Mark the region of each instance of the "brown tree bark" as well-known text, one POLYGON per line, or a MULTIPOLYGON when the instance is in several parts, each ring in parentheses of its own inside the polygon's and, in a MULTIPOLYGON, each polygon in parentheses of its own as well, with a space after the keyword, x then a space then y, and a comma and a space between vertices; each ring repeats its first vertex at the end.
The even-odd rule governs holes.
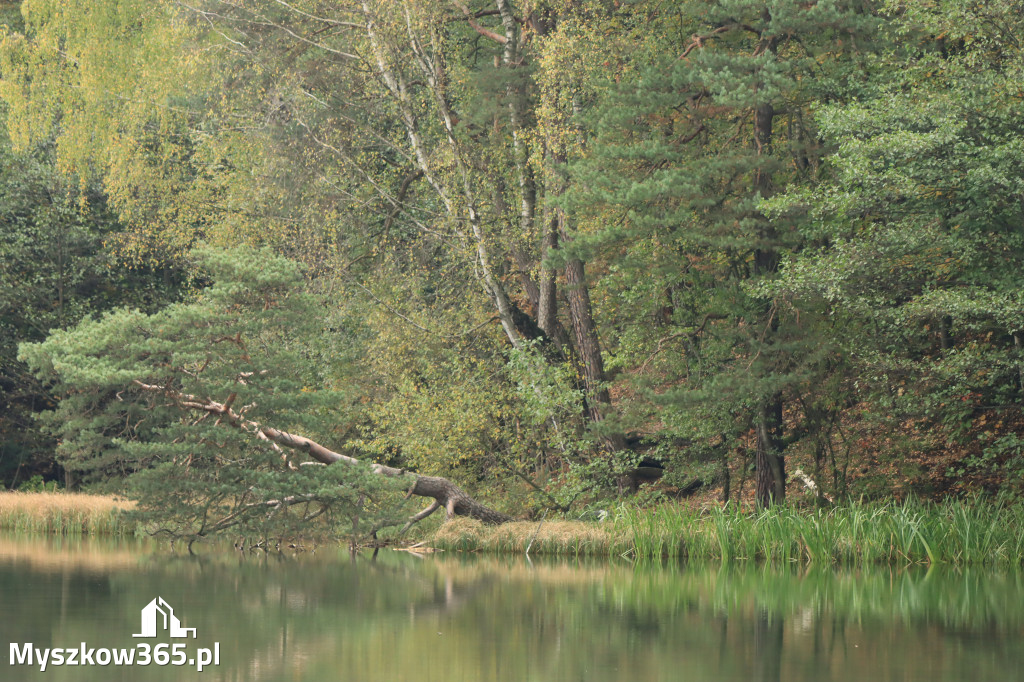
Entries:
POLYGON ((756 426, 756 499, 758 507, 763 509, 783 502, 785 498, 785 465, 781 450, 782 404, 781 397, 775 393, 759 408, 756 426))
POLYGON ((548 337, 562 343, 559 332, 562 332, 557 320, 556 277, 555 269, 545 263, 557 246, 557 222, 545 216, 544 231, 541 248, 541 264, 539 282, 538 325, 548 337))
MULTIPOLYGON (((564 270, 566 286, 565 293, 569 306, 569 313, 576 343, 576 349, 582 364, 588 417, 594 424, 603 421, 612 409, 609 391, 605 386, 606 377, 586 279, 585 266, 581 259, 574 257, 565 262, 564 270)), ((606 446, 613 452, 626 448, 624 435, 616 432, 605 436, 606 446)), ((559 210, 559 231, 563 243, 571 242, 564 213, 559 210)))
POLYGON ((602 357, 592 314, 591 304, 585 276, 585 266, 579 258, 573 258, 566 262, 564 269, 566 285, 565 294, 569 304, 569 312, 577 349, 583 368, 589 415, 592 421, 597 422, 603 419, 606 407, 610 405, 610 396, 603 384, 605 378, 602 357))
MULTIPOLYGON (((179 392, 169 388, 135 381, 134 383, 143 390, 162 394, 183 410, 191 410, 210 413, 218 416, 218 423, 241 429, 252 434, 257 438, 272 444, 278 450, 282 447, 307 453, 315 461, 325 465, 340 463, 351 465, 361 463, 358 459, 332 450, 306 437, 290 433, 246 419, 232 409, 233 396, 222 403, 179 392)), ((426 518, 439 509, 444 509, 449 519, 459 515, 476 519, 488 524, 499 524, 515 520, 511 517, 478 502, 453 483, 441 477, 423 476, 407 470, 376 463, 369 463, 373 472, 383 476, 408 479, 410 485, 407 496, 418 496, 430 498, 434 500, 426 509, 408 519, 403 531, 413 524, 426 518)))

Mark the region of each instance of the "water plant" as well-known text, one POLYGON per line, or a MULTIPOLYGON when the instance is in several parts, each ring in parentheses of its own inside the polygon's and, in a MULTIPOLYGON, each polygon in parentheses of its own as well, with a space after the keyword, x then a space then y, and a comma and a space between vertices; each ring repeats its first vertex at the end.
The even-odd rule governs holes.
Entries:
POLYGON ((975 498, 931 502, 914 499, 903 502, 845 504, 826 509, 801 510, 790 507, 778 507, 758 512, 741 510, 735 505, 705 509, 668 505, 655 509, 632 509, 615 517, 616 531, 631 538, 631 552, 637 557, 678 556, 719 559, 725 561, 756 560, 850 565, 880 563, 904 564, 925 563, 967 564, 1020 563, 1024 560, 1024 507, 975 498), (682 552, 672 551, 673 547, 686 548, 682 552))
POLYGON ((551 521, 542 524, 523 522, 490 528, 471 521, 449 522, 440 528, 430 542, 441 549, 506 553, 522 552, 530 538, 534 538, 531 554, 578 555, 623 555, 643 561, 667 558, 712 559, 727 563, 757 561, 821 565, 922 564, 976 565, 981 564, 1020 564, 1024 558, 1024 507, 975 498, 932 502, 913 499, 903 502, 859 503, 809 510, 783 506, 761 511, 742 509, 735 504, 702 508, 668 504, 647 508, 623 504, 603 522, 551 521))

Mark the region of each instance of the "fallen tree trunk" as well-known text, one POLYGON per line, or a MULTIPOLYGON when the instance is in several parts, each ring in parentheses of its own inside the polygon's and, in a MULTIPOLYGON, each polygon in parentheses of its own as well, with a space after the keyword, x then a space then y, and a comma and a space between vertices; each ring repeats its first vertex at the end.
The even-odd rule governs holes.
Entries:
MULTIPOLYGON (((135 379, 133 383, 144 391, 160 393, 183 409, 205 412, 217 416, 217 422, 241 429, 270 444, 279 451, 282 447, 307 453, 316 462, 326 465, 338 463, 351 464, 361 464, 361 460, 332 450, 308 438, 263 425, 248 419, 231 408, 236 395, 231 395, 223 403, 179 392, 167 387, 144 383, 135 379)), ((406 478, 411 482, 406 497, 417 496, 430 498, 434 500, 427 508, 407 519, 403 532, 415 523, 421 521, 440 509, 444 509, 449 519, 455 516, 465 516, 479 520, 484 523, 495 525, 515 520, 510 516, 490 508, 476 501, 460 488, 446 478, 420 475, 408 470, 370 462, 371 471, 380 475, 395 478, 406 478)))

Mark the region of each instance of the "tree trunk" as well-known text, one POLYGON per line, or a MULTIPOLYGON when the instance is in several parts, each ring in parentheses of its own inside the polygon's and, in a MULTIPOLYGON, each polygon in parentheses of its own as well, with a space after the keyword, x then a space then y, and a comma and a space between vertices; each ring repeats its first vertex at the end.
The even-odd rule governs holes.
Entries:
POLYGON ((722 454, 720 460, 722 486, 722 490, 720 500, 723 503, 728 503, 731 493, 731 475, 729 467, 729 450, 725 443, 725 439, 723 438, 722 454))
MULTIPOLYGON (((413 482, 407 495, 433 498, 435 503, 409 520, 408 526, 428 516, 439 508, 445 509, 448 519, 457 516, 467 516, 489 524, 499 524, 511 521, 512 517, 492 509, 476 501, 456 485, 444 478, 420 475, 406 470, 371 462, 370 467, 376 473, 387 477, 406 478, 413 482)), ((335 452, 307 438, 268 427, 256 425, 260 437, 277 445, 306 452, 316 461, 327 465, 336 463, 355 464, 359 463, 358 459, 335 452)))
POLYGON ((603 419, 606 409, 610 404, 610 398, 607 388, 603 387, 604 377, 603 361, 592 315, 591 304, 585 278, 585 266, 579 258, 572 258, 565 264, 566 296, 578 354, 583 365, 588 411, 591 421, 598 422, 603 419))
MULTIPOLYGON (((756 500, 761 509, 785 501, 785 475, 781 439, 783 405, 781 393, 774 392, 761 403, 755 420, 757 437, 756 460, 757 473, 756 500)), ((772 153, 775 107, 769 102, 755 108, 753 140, 757 156, 762 160, 754 171, 752 189, 762 198, 769 198, 773 192, 772 179, 766 164, 772 153)), ((754 252, 754 274, 762 277, 778 271, 779 259, 776 244, 777 237, 773 224, 758 211, 754 217, 759 224, 754 252)), ((760 343, 770 346, 778 329, 778 318, 770 306, 766 306, 763 338, 760 343)), ((758 53, 774 53, 777 48, 777 37, 763 38, 758 47, 758 53)), ((770 21, 769 9, 765 9, 765 21, 770 21)))
POLYGON ((557 320, 556 275, 555 270, 545 262, 557 247, 558 236, 557 231, 557 220, 545 216, 541 249, 541 261, 539 282, 538 324, 548 338, 553 339, 560 345, 564 345, 564 341, 560 336, 565 334, 557 320))
MULTIPOLYGON (((584 263, 581 259, 574 257, 566 262, 564 269, 566 284, 565 291, 578 354, 583 367, 587 414, 592 423, 598 423, 605 419, 611 411, 611 401, 608 389, 603 385, 606 378, 586 280, 584 263)), ((625 437, 617 431, 605 436, 606 446, 611 453, 625 448, 625 437)), ((560 212, 559 223, 562 243, 570 242, 564 214, 560 212)))
MULTIPOLYGON (((277 448, 283 447, 304 452, 317 462, 327 465, 338 463, 349 464, 359 464, 361 460, 334 451, 306 437, 290 433, 246 419, 231 409, 232 397, 223 403, 182 393, 162 386, 145 384, 136 380, 134 384, 145 391, 161 393, 183 409, 208 412, 218 416, 218 423, 242 429, 277 448)), ((465 516, 476 519, 488 524, 499 524, 515 520, 511 516, 501 513, 478 502, 453 483, 441 477, 423 476, 407 470, 371 462, 370 467, 373 472, 383 476, 408 479, 410 483, 407 495, 431 498, 435 501, 424 510, 408 519, 404 530, 413 524, 426 518, 438 509, 444 508, 448 517, 465 516)))
MULTIPOLYGON (((589 413, 592 421, 600 421, 603 416, 602 406, 611 403, 607 389, 603 387, 604 375, 603 361, 596 332, 583 261, 577 257, 572 257, 565 263, 564 272, 566 286, 565 291, 577 353, 583 366, 584 379, 589 413)), ((559 210, 559 229, 563 243, 572 242, 568 233, 565 214, 559 210)))
POLYGON ((756 499, 758 507, 763 509, 783 502, 785 497, 785 469, 784 458, 781 451, 782 403, 779 394, 775 394, 759 408, 756 426, 756 468, 757 472, 756 491, 756 499))
MULTIPOLYGON (((503 329, 511 344, 518 349, 522 346, 522 338, 516 326, 515 309, 502 281, 494 271, 471 178, 471 166, 464 161, 464 152, 455 134, 455 116, 446 97, 443 85, 448 79, 442 60, 424 50, 420 42, 410 35, 409 44, 401 46, 410 50, 412 63, 419 69, 437 108, 445 139, 451 152, 460 186, 453 191, 463 195, 466 222, 470 228, 470 234, 457 227, 456 232, 474 246, 476 263, 480 279, 495 305, 503 329)), ((445 207, 446 213, 456 219, 456 226, 464 223, 463 217, 458 215, 461 211, 439 176, 434 174, 421 133, 417 111, 409 92, 409 86, 400 72, 394 71, 388 66, 385 47, 377 31, 375 18, 368 4, 364 1, 362 5, 366 20, 366 34, 369 39, 378 76, 397 104, 418 166, 424 177, 435 190, 445 207)))
MULTIPOLYGON (((1024 361, 1018 360, 1018 379, 1020 391, 1020 395, 1024 398, 1024 361)), ((1018 331, 1013 333, 1014 345, 1019 355, 1024 347, 1024 335, 1018 331)))

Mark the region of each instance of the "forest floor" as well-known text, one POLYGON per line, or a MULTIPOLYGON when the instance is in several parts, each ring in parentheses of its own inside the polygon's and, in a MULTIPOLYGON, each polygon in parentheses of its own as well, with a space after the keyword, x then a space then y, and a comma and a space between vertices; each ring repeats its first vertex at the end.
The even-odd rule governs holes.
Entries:
MULTIPOLYGON (((909 498, 920 498, 938 501, 950 497, 995 495, 1001 491, 1024 493, 1021 487, 1024 462, 1018 448, 999 448, 997 443, 1013 441, 1015 434, 1024 434, 1024 413, 1018 408, 979 410, 952 427, 937 426, 922 419, 904 419, 896 423, 872 419, 868 406, 856 406, 845 413, 841 421, 819 447, 820 461, 816 464, 814 439, 806 439, 791 446, 786 453, 787 501, 798 506, 814 506, 819 493, 829 501, 852 500, 905 500, 909 498)), ((755 504, 754 439, 752 431, 745 446, 730 454, 730 499, 744 508, 753 508, 755 504)), ((723 486, 719 479, 679 502, 699 508, 722 503, 723 486)), ((641 486, 641 496, 652 497, 660 489, 666 497, 672 498, 678 489, 669 485, 655 483, 641 486)))

